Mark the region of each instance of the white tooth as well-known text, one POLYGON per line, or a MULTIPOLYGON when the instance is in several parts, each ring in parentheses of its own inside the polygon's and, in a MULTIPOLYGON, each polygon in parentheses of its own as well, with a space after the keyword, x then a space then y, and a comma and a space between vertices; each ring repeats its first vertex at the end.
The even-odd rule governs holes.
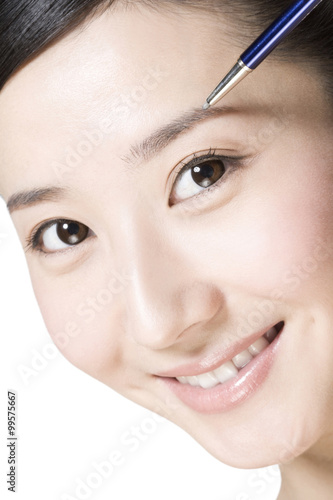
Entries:
POLYGON ((264 337, 269 341, 267 342, 271 343, 277 335, 277 331, 275 327, 271 327, 264 335, 264 337))
POLYGON ((273 340, 277 335, 276 327, 272 327, 266 334, 258 339, 245 350, 233 357, 232 360, 225 363, 221 366, 213 371, 195 376, 184 376, 176 377, 179 382, 183 384, 189 384, 193 386, 200 386, 205 389, 209 389, 234 377, 238 374, 238 370, 247 365, 252 359, 266 348, 269 344, 271 339, 273 340), (266 336, 270 337, 267 341, 266 336))
POLYGON ((246 349, 232 358, 232 360, 237 368, 241 368, 243 367, 250 362, 253 358, 253 357, 247 349, 246 349))
POLYGON ((193 386, 198 386, 200 385, 198 380, 197 376, 190 376, 186 377, 188 383, 193 386))
POLYGON ((187 382, 187 378, 184 376, 179 376, 181 377, 176 377, 178 381, 184 384, 188 383, 187 382))
POLYGON ((251 346, 249 346, 248 350, 251 354, 254 357, 264 350, 269 344, 268 340, 265 339, 267 338, 261 337, 255 341, 251 346))
POLYGON ((219 381, 212 371, 208 373, 197 375, 197 378, 201 387, 205 389, 214 387, 214 386, 218 385, 219 381))
POLYGON ((222 383, 234 377, 238 374, 238 371, 234 364, 230 361, 228 361, 221 366, 213 371, 213 372, 219 381, 221 383, 222 383))

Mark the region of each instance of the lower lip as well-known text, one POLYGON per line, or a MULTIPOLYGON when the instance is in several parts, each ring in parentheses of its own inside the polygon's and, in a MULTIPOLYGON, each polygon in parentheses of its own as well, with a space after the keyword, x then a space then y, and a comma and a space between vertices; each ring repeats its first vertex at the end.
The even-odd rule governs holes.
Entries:
POLYGON ((198 412, 206 414, 210 414, 226 412, 241 404, 251 396, 264 382, 274 362, 278 348, 279 348, 281 335, 285 328, 285 324, 271 344, 255 357, 241 370, 237 376, 229 380, 210 389, 206 389, 188 384, 183 384, 174 378, 166 377, 161 377, 161 379, 176 396, 187 406, 198 412))

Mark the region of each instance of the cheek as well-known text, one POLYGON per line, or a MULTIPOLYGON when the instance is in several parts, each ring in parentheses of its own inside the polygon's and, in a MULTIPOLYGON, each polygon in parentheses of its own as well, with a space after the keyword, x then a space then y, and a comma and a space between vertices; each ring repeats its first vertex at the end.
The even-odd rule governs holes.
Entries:
POLYGON ((333 272, 332 266, 333 256, 333 201, 331 195, 333 184, 330 172, 330 167, 311 158, 309 151, 304 151, 304 158, 295 155, 277 166, 267 166, 267 162, 261 166, 248 171, 239 184, 230 202, 208 215, 201 227, 200 245, 196 247, 197 262, 204 260, 207 266, 207 271, 222 289, 229 286, 240 291, 277 299, 289 296, 295 297, 309 285, 312 289, 316 280, 320 283, 327 281, 327 275, 333 272))
POLYGON ((39 280, 36 276, 32 278, 32 282, 37 301, 47 329, 53 341, 67 360, 78 368, 96 378, 102 380, 107 372, 110 381, 116 386, 124 382, 120 378, 121 369, 124 363, 124 337, 121 326, 120 305, 126 285, 126 279, 120 275, 118 277, 113 275, 105 276, 102 269, 98 269, 94 265, 93 279, 89 277, 89 273, 79 269, 67 276, 59 276, 54 279, 47 279, 39 280))
POLYGON ((260 292, 270 293, 278 288, 285 296, 296 291, 300 293, 299 287, 322 277, 322 273, 332 270, 333 216, 332 195, 331 197, 332 182, 326 165, 312 164, 308 157, 302 164, 299 158, 292 158, 289 166, 271 171, 271 175, 266 175, 259 179, 252 179, 254 187, 251 191, 251 195, 242 204, 244 208, 239 213, 233 234, 234 249, 233 254, 234 264, 238 263, 238 276, 244 276, 246 280, 260 292))

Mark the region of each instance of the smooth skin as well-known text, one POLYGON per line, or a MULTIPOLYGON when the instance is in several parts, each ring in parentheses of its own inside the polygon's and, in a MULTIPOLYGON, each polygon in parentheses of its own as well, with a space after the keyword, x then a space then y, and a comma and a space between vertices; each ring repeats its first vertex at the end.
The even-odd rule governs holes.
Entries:
POLYGON ((69 194, 12 211, 12 218, 22 244, 41 222, 60 218, 78 222, 82 232, 87 225, 89 232, 82 242, 72 246, 44 231, 44 248, 49 254, 28 250, 26 256, 34 291, 51 338, 71 363, 133 401, 164 416, 184 429, 217 459, 236 468, 257 468, 279 463, 283 479, 279 500, 329 500, 333 489, 333 213, 332 124, 328 99, 313 68, 269 59, 213 108, 229 107, 225 115, 208 115, 170 140, 170 131, 153 144, 159 151, 139 158, 140 148, 131 149, 160 128, 195 108, 200 109, 206 98, 240 54, 241 44, 226 19, 197 11, 177 10, 173 13, 143 8, 122 8, 121 3, 48 48, 14 74, 0 93, 0 191, 6 202, 18 191, 47 186, 69 187, 69 194), (228 412, 207 415, 190 409, 169 391, 158 373, 211 356, 237 340, 240 324, 248 326, 245 337, 280 321, 286 322, 279 349, 266 382, 249 398, 228 412), (188 175, 178 182, 176 170, 184 159, 210 152, 244 159, 242 166, 224 174, 225 180, 207 192, 188 175), (258 322, 250 321, 252 311, 260 311, 258 322))

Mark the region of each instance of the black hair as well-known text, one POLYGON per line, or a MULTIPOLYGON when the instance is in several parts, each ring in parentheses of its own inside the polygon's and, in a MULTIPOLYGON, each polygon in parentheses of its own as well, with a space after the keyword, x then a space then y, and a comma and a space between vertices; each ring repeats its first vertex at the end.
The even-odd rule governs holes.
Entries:
MULTIPOLYGON (((55 0, 0 0, 0 91, 11 76, 24 65, 60 38, 94 17, 101 14, 115 3, 134 4, 142 4, 157 9, 163 5, 174 9, 179 7, 205 10, 206 14, 210 10, 228 16, 243 42, 249 42, 264 29, 286 8, 292 4, 291 0, 134 0, 55 0)), ((296 63, 308 62, 321 71, 321 79, 333 97, 333 1, 323 0, 321 4, 296 28, 272 55, 296 63)))

